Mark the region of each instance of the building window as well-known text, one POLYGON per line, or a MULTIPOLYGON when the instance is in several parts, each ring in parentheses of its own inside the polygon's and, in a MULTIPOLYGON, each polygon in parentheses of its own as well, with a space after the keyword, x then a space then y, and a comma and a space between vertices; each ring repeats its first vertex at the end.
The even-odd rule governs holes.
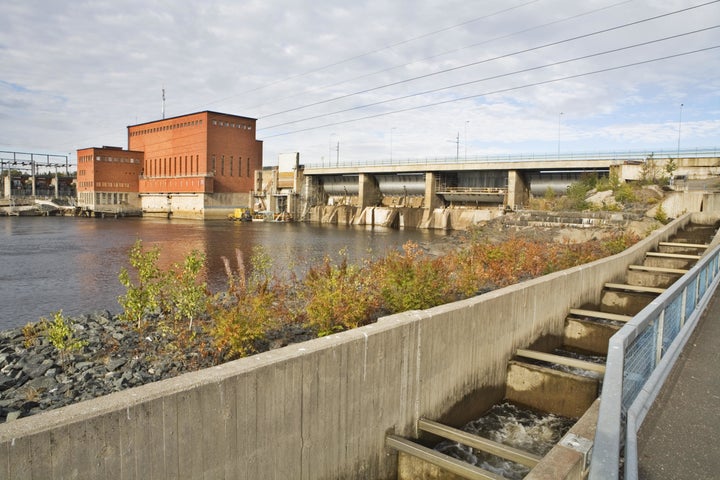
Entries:
POLYGON ((229 165, 229 176, 232 177, 233 175, 233 156, 230 156, 229 165))
POLYGON ((225 174, 225 157, 223 154, 221 157, 221 175, 224 176, 225 174))
POLYGON ((211 168, 213 175, 216 171, 216 156, 214 155, 212 155, 212 159, 211 168))

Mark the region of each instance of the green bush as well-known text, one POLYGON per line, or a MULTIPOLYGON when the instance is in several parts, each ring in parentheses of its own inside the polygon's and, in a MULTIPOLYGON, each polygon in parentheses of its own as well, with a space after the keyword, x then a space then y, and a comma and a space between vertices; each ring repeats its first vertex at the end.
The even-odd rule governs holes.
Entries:
POLYGON ((384 308, 393 313, 416 309, 425 309, 445 303, 451 299, 451 290, 450 274, 442 260, 429 258, 419 249, 418 245, 412 242, 407 242, 403 247, 403 253, 395 251, 389 254, 376 264, 372 275, 378 284, 384 308))
POLYGON ((256 342, 264 337, 269 329, 278 323, 279 298, 272 284, 272 258, 260 247, 256 247, 251 262, 254 271, 250 274, 247 273, 242 253, 236 249, 237 270, 233 271, 227 258, 223 257, 228 285, 227 291, 218 294, 210 308, 211 325, 209 330, 214 340, 215 347, 222 357, 229 358, 242 357, 254 352, 256 342))
POLYGON ((137 329, 141 328, 143 320, 146 316, 157 312, 162 302, 161 296, 166 283, 166 277, 161 271, 157 264, 159 256, 159 247, 156 246, 149 250, 145 251, 142 245, 142 240, 138 239, 129 252, 129 262, 134 271, 134 278, 124 266, 119 273, 119 281, 126 289, 126 293, 118 298, 119 303, 123 309, 121 316, 125 321, 137 323, 137 329))
POLYGON ((64 362, 65 356, 69 353, 81 349, 86 346, 88 342, 74 338, 74 334, 71 326, 71 322, 62 314, 62 310, 54 313, 52 322, 47 321, 44 317, 40 322, 46 329, 46 334, 51 345, 52 345, 60 352, 61 362, 64 362))
POLYGON ((167 314, 176 322, 188 321, 188 329, 192 330, 194 320, 206 313, 209 295, 206 282, 199 280, 205 267, 205 255, 194 249, 185 258, 182 264, 175 264, 167 274, 166 287, 164 303, 167 314))
POLYGON ((310 270, 303 283, 299 297, 305 301, 306 320, 308 324, 316 328, 320 336, 327 335, 337 331, 353 328, 366 324, 372 321, 378 307, 378 299, 369 282, 370 278, 366 271, 356 265, 349 264, 345 255, 342 251, 342 261, 336 265, 331 263, 330 259, 326 258, 321 266, 310 270))

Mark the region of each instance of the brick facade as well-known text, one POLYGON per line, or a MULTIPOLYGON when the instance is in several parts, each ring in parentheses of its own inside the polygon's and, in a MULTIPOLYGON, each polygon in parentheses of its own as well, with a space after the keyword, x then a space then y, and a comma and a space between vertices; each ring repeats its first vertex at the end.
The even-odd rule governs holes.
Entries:
POLYGON ((105 209, 111 211, 116 207, 126 206, 138 208, 139 177, 142 169, 143 157, 143 151, 124 150, 120 147, 93 147, 78 150, 77 194, 79 206, 97 210, 105 209))
POLYGON ((262 142, 255 139, 256 119, 207 111, 131 126, 128 127, 128 146, 130 150, 139 150, 145 153, 142 175, 140 179, 140 193, 174 194, 191 193, 249 193, 253 188, 254 171, 262 168, 262 142))

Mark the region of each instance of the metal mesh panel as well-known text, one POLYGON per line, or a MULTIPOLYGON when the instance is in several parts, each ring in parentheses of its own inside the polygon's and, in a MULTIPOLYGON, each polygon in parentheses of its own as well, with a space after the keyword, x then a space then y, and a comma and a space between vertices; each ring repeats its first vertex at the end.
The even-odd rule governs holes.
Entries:
POLYGON ((662 350, 661 355, 663 356, 680 331, 682 320, 682 296, 678 295, 665 309, 663 328, 662 350))
POLYGON ((696 304, 696 282, 692 281, 687 285, 686 290, 686 297, 685 318, 689 318, 695 308, 696 304))
POLYGON ((698 297, 700 299, 703 297, 707 288, 707 268, 703 268, 699 274, 698 297))
POLYGON ((655 367, 655 361, 657 318, 635 339, 626 352, 623 379, 622 407, 625 412, 635 399, 649 377, 655 367))

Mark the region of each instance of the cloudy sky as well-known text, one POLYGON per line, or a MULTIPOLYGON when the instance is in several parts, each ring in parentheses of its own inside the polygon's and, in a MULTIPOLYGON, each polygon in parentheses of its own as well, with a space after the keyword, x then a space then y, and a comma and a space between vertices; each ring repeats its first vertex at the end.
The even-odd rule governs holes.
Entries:
POLYGON ((126 126, 161 119, 164 87, 166 117, 207 110, 258 118, 258 138, 264 141, 264 164, 276 164, 278 153, 298 151, 304 164, 333 163, 340 162, 504 154, 677 149, 720 146, 720 2, 696 0, 321 0, 3 0, 0 11, 0 149, 71 154, 78 148, 106 145, 127 146, 126 126))

